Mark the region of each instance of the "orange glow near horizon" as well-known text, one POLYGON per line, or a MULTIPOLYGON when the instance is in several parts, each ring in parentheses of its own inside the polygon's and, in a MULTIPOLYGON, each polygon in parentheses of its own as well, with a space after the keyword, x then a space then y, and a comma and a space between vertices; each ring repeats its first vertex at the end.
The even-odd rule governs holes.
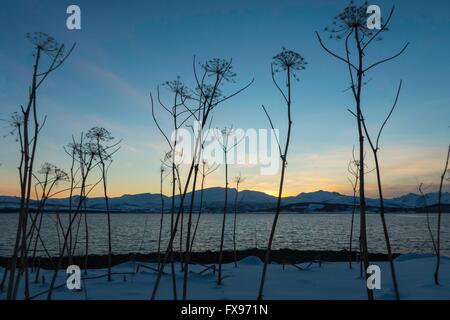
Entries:
MULTIPOLYGON (((314 192, 320 190, 348 195, 352 195, 353 191, 347 179, 346 167, 348 155, 345 150, 337 149, 318 155, 293 155, 289 173, 286 177, 284 185, 283 197, 295 196, 302 192, 314 192)), ((418 193, 417 186, 418 180, 434 186, 428 192, 437 191, 436 184, 439 180, 440 174, 440 167, 445 159, 440 149, 430 148, 420 153, 417 148, 405 147, 400 151, 393 152, 389 147, 384 149, 386 155, 383 164, 383 190, 387 198, 400 196, 411 192, 418 193)), ((137 194, 148 193, 159 194, 159 179, 158 172, 139 167, 130 167, 126 165, 118 165, 109 177, 108 192, 108 197, 117 197, 127 194, 137 194)), ((240 190, 249 190, 261 192, 277 197, 279 185, 279 174, 264 176, 260 175, 256 168, 248 168, 244 175, 245 180, 240 186, 240 190)), ((7 196, 19 196, 20 192, 17 173, 12 165, 8 168, 4 164, 0 169, 0 195, 7 196)), ((366 196, 373 198, 378 197, 376 177, 372 172, 366 175, 366 196)), ((204 188, 219 187, 224 187, 222 170, 218 170, 208 178, 204 188)), ((90 193, 89 197, 103 197, 102 188, 97 187, 90 193)), ((164 183, 163 193, 167 196, 171 195, 169 178, 164 183)), ((55 195, 55 198, 61 198, 68 197, 69 193, 65 192, 55 195)), ((60 184, 57 190, 65 189, 67 185, 60 184)), ((234 184, 230 178, 230 188, 235 188, 234 184)), ((32 190, 32 198, 36 198, 34 190, 32 190)), ((239 168, 235 168, 236 172, 240 172, 239 168)), ((443 189, 448 190, 448 185, 443 189)))
MULTIPOLYGON (((322 190, 333 192, 343 193, 335 189, 331 190, 325 186, 309 190, 295 190, 287 188, 283 191, 283 198, 287 197, 296 196, 302 192, 312 192, 322 190)), ((119 189, 115 189, 111 188, 111 191, 107 193, 109 197, 119 197, 128 194, 135 194, 148 193, 159 194, 159 191, 147 190, 136 190, 136 192, 122 191, 119 189)), ((276 197, 278 196, 278 186, 274 186, 274 189, 260 188, 257 187, 247 188, 244 187, 239 190, 246 190, 258 192, 262 192, 269 195, 276 197)), ((0 186, 0 195, 5 196, 14 196, 19 197, 20 193, 19 189, 5 188, 4 186, 0 186)), ((90 193, 89 197, 103 197, 103 194, 101 190, 97 190, 90 193)), ((69 196, 69 191, 63 192, 56 195, 52 198, 65 198, 69 196)), ((215 187, 223 187, 219 185, 214 186, 208 186, 204 189, 215 187)), ((167 196, 170 196, 170 194, 166 192, 162 192, 167 196)), ((344 194, 348 190, 342 190, 344 194)), ((33 193, 32 197, 34 200, 35 196, 33 193)), ((234 188, 231 185, 230 188, 234 188)))
MULTIPOLYGON (((338 185, 323 185, 325 186, 311 187, 301 190, 297 190, 288 186, 287 185, 283 193, 283 198, 295 196, 303 192, 306 193, 315 192, 321 190, 329 192, 337 192, 344 195, 352 195, 353 190, 349 187, 338 185)), ((387 197, 396 197, 406 194, 410 192, 417 193, 415 185, 403 185, 399 186, 385 185, 383 189, 387 191, 387 197)), ((128 194, 139 194, 146 193, 159 194, 159 190, 153 190, 142 188, 134 188, 133 192, 111 187, 107 195, 111 198, 118 197, 128 194)), ((276 197, 278 196, 278 186, 275 184, 273 189, 269 189, 266 184, 263 188, 259 188, 256 186, 247 188, 243 187, 239 189, 260 192, 276 197)), ((20 193, 18 188, 13 188, 2 186, 0 186, 0 196, 12 196, 19 197, 20 193)), ((377 198, 378 196, 376 185, 374 182, 366 184, 366 197, 377 198)), ((88 195, 89 198, 98 197, 103 197, 103 193, 100 189, 88 195)), ((68 191, 56 195, 51 198, 66 198, 70 195, 68 191)), ((437 185, 433 185, 428 191, 433 192, 437 191, 437 185)), ((220 185, 209 185, 204 188, 206 189, 216 187, 224 187, 220 185)), ((169 196, 171 192, 163 191, 164 195, 169 196)), ((446 186, 443 191, 448 192, 449 188, 446 186)), ((34 192, 31 197, 32 199, 36 199, 34 192)))
MULTIPOLYGON (((322 190, 330 192, 337 192, 343 194, 350 195, 352 192, 351 188, 337 184, 333 185, 328 184, 324 185, 310 185, 302 189, 298 189, 294 186, 290 186, 285 183, 282 198, 296 196, 303 192, 307 193, 322 190)), ((132 190, 122 186, 112 185, 108 188, 108 197, 119 197, 128 194, 139 194, 146 193, 159 194, 159 188, 151 187, 150 188, 146 185, 141 185, 133 184, 132 190)), ((276 197, 278 196, 278 182, 273 183, 273 189, 271 183, 258 184, 251 186, 242 185, 239 190, 247 190, 261 192, 276 197)), ((20 196, 20 192, 18 187, 8 187, 4 185, 0 185, 0 195, 7 196, 20 196)), ((89 195, 89 197, 104 197, 101 188, 92 191, 89 195)), ((69 196, 69 191, 55 195, 53 198, 65 198, 69 196)), ((375 190, 371 184, 367 184, 367 190, 369 194, 368 196, 372 196, 371 191, 375 190)), ((216 187, 223 187, 222 185, 214 184, 205 186, 205 189, 216 187)), ((167 189, 162 192, 167 196, 170 196, 170 190, 167 189)), ((35 198, 35 194, 33 193, 31 198, 35 198)), ((230 185, 230 189, 235 186, 230 185)))

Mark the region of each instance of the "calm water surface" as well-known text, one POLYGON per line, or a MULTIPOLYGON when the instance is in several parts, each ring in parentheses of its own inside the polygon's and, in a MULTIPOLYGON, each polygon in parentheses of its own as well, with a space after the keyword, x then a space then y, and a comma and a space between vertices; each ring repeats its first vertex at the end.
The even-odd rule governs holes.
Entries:
MULTIPOLYGON (((284 214, 280 216, 273 248, 287 248, 303 250, 340 250, 349 246, 349 239, 351 214, 342 213, 316 214, 284 214)), ((156 251, 159 229, 160 215, 156 214, 112 214, 113 253, 146 252, 156 251)), ((386 216, 394 252, 403 253, 432 253, 432 247, 424 214, 390 214, 386 216)), ((237 245, 238 249, 255 248, 264 248, 267 243, 274 214, 239 214, 237 218, 237 245)), ((219 250, 222 214, 202 214, 194 247, 194 251, 219 250)), ((107 254, 107 227, 105 214, 88 214, 89 250, 90 254, 107 254)), ((0 214, 0 256, 11 255, 17 224, 17 214, 0 214)), ((370 213, 367 217, 369 249, 374 252, 385 252, 385 245, 379 215, 370 213)), ((56 215, 46 213, 43 222, 42 237, 48 250, 53 254, 57 254, 60 246, 56 226, 56 215)), ((443 215, 441 237, 441 250, 444 255, 450 256, 450 215, 443 215)), ((228 215, 225 239, 225 249, 233 249, 233 214, 228 215)), ((77 254, 84 255, 85 239, 84 216, 79 226, 77 249, 77 254)), ((164 215, 163 244, 167 244, 169 235, 170 215, 164 215)), ((435 232, 437 218, 435 214, 430 214, 430 221, 435 232)), ((355 227, 354 234, 358 234, 359 217, 355 215, 355 227)), ((62 214, 63 225, 67 225, 67 215, 62 214)), ((174 249, 179 250, 180 241, 178 236, 174 249)), ((187 230, 185 217, 183 233, 187 230)), ((353 246, 357 247, 356 238, 353 246)), ((198 218, 194 214, 194 221, 198 218)))

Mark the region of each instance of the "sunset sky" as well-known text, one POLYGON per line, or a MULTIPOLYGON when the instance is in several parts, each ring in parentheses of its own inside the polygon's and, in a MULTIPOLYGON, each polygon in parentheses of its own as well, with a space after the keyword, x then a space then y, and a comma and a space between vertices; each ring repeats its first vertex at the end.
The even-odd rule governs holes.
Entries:
MULTIPOLYGON (((151 117, 149 94, 156 91, 157 85, 180 76, 187 85, 194 86, 192 63, 194 54, 199 61, 214 57, 233 58, 236 83, 223 87, 228 93, 255 78, 254 84, 246 91, 221 106, 214 114, 213 127, 270 128, 260 104, 266 105, 283 137, 287 125, 282 99, 271 81, 270 66, 272 57, 284 47, 300 52, 308 62, 307 68, 300 73, 300 81, 293 84, 293 139, 288 160, 288 172, 285 184, 285 196, 322 189, 349 194, 352 188, 347 180, 347 165, 357 140, 356 121, 346 109, 354 107, 345 66, 325 53, 315 37, 314 31, 322 32, 349 1, 323 0, 266 0, 188 1, 184 0, 120 1, 24 1, 0 0, 0 118, 5 120, 25 102, 32 69, 32 44, 24 37, 27 32, 40 31, 48 33, 67 45, 77 42, 75 51, 62 68, 53 73, 38 95, 39 113, 48 117, 40 138, 37 163, 51 162, 67 170, 71 162, 62 149, 76 135, 94 126, 102 126, 110 130, 116 138, 123 139, 122 146, 110 170, 110 196, 159 191, 159 162, 167 148, 151 117), (82 15, 82 29, 69 31, 66 27, 66 7, 71 4, 80 5, 82 15)), ((382 41, 374 44, 367 59, 373 61, 389 56, 410 41, 410 46, 401 57, 369 73, 363 102, 370 130, 375 133, 392 105, 398 82, 403 78, 403 87, 397 107, 382 135, 380 157, 386 196, 394 196, 417 191, 418 181, 436 185, 444 165, 450 134, 450 90, 448 77, 450 73, 450 2, 436 0, 433 5, 424 1, 377 1, 383 13, 387 15, 394 2, 396 9, 390 28, 382 41)), ((18 146, 13 136, 8 136, 7 122, 0 124, 0 195, 18 195, 18 146)), ((280 175, 263 176, 259 174, 259 166, 230 166, 230 177, 241 173, 246 179, 241 188, 276 194, 280 175)), ((223 171, 221 167, 207 182, 207 186, 223 186, 223 171)), ((369 174, 368 196, 376 196, 374 173, 369 174)), ((342 42, 326 39, 328 46, 342 51, 342 42)), ((158 112, 165 129, 169 130, 169 119, 158 112)), ((368 152, 369 169, 374 166, 368 152)), ((165 188, 168 194, 171 185, 167 182, 165 188)))

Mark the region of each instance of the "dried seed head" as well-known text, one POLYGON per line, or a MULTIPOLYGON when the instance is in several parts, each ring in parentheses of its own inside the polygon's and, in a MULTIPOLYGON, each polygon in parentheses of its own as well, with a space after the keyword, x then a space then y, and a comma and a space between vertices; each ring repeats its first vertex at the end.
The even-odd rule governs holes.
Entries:
POLYGON ((209 76, 215 76, 219 79, 222 79, 228 81, 234 82, 234 77, 237 75, 233 72, 232 68, 233 69, 231 62, 227 60, 219 58, 215 58, 207 61, 203 64, 201 65, 202 67, 209 76))
MULTIPOLYGON (((354 1, 352 0, 344 9, 341 13, 337 15, 331 25, 323 29, 330 34, 329 38, 333 38, 339 40, 344 38, 352 32, 357 31, 360 37, 361 44, 364 45, 370 39, 375 36, 376 33, 388 31, 388 28, 383 23, 383 19, 381 16, 381 30, 373 29, 369 29, 367 26, 367 21, 371 14, 366 12, 369 5, 366 0, 362 5, 356 5, 354 1)), ((374 40, 381 40, 381 36, 377 36, 374 40)))
POLYGON ((95 128, 91 128, 87 133, 86 136, 89 140, 97 142, 105 142, 113 140, 114 138, 108 130, 102 127, 93 127, 95 128))
POLYGON ((180 98, 189 98, 190 96, 190 91, 188 87, 181 81, 179 76, 178 75, 177 79, 171 81, 167 81, 162 85, 164 86, 174 93, 180 96, 180 98))
POLYGON ((298 53, 294 51, 283 48, 282 51, 273 57, 272 69, 274 74, 280 72, 284 71, 289 70, 295 79, 299 80, 296 71, 304 70, 307 64, 304 58, 298 53))
POLYGON ((46 54, 50 57, 58 62, 63 58, 64 54, 64 46, 58 43, 54 38, 47 34, 42 32, 34 32, 32 33, 27 33, 26 36, 33 44, 38 49, 46 54))

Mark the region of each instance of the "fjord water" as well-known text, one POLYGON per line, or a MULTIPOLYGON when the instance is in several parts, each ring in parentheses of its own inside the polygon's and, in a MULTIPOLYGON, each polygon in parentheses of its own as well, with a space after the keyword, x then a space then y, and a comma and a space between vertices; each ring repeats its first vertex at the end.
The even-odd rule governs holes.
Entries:
MULTIPOLYGON (((281 214, 273 246, 274 249, 285 248, 304 250, 337 250, 348 249, 350 229, 351 213, 318 213, 313 214, 281 214)), ((120 213, 112 215, 113 252, 117 254, 135 252, 147 253, 157 251, 160 214, 128 214, 120 213)), ((427 227, 426 214, 395 213, 386 215, 393 251, 397 253, 432 253, 432 246, 427 227)), ((251 214, 237 214, 237 249, 262 248, 266 246, 274 214, 266 213, 253 213, 251 214)), ((222 214, 202 214, 194 245, 194 251, 219 250, 222 214)), ((89 254, 107 254, 108 250, 106 214, 96 213, 87 215, 89 230, 89 254)), ((9 256, 12 251, 17 223, 18 214, 6 213, 0 215, 0 256, 9 256)), ((52 255, 56 255, 61 245, 56 231, 57 223, 56 214, 45 213, 43 221, 42 235, 45 245, 52 255)), ((385 252, 385 244, 379 214, 368 214, 368 243, 371 252, 385 252)), ((450 256, 450 216, 444 214, 442 218, 441 241, 441 251, 443 255, 450 256)), ((227 215, 227 223, 224 247, 228 249, 233 249, 233 213, 227 215)), ((85 230, 83 217, 79 227, 76 254, 84 255, 85 230)), ((164 214, 163 249, 169 239, 170 214, 164 214)), ((355 214, 354 242, 352 248, 358 248, 359 218, 355 214)), ((436 232, 437 214, 430 214, 430 223, 432 230, 436 232)), ((60 214, 63 226, 67 226, 68 214, 60 214)), ((175 250, 179 251, 180 243, 179 236, 175 243, 175 250)), ((78 224, 78 219, 72 228, 75 235, 78 224)), ((44 251, 39 251, 39 255, 45 255, 44 251)), ((188 228, 184 225, 183 232, 188 228)), ((195 214, 193 221, 198 217, 195 214)))

